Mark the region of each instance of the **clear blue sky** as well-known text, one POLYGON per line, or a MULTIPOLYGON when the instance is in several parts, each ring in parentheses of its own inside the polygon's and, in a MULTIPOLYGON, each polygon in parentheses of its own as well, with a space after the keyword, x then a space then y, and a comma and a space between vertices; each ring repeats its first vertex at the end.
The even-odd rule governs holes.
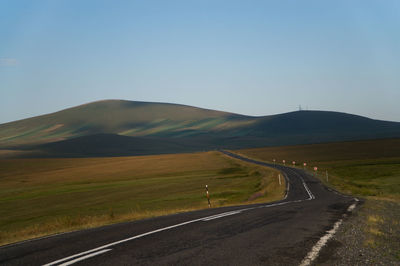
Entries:
POLYGON ((34 116, 101 99, 119 99, 178 103, 251 115, 267 115, 296 110, 301 103, 304 108, 348 112, 379 119, 400 121, 400 0, 323 1, 233 1, 206 0, 158 1, 83 1, 63 0, 36 1, 0 0, 0 123, 34 116))

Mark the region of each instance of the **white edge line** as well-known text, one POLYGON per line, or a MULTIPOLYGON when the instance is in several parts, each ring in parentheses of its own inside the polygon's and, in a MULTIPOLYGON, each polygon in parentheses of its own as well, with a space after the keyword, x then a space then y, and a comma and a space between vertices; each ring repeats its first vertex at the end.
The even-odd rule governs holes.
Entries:
POLYGON ((352 205, 348 207, 347 212, 351 212, 355 209, 356 205, 356 203, 352 204, 352 205))
POLYGON ((69 261, 59 265, 60 266, 67 266, 75 263, 92 257, 108 252, 112 250, 113 249, 103 249, 105 250, 101 250, 94 253, 89 254, 85 256, 80 257, 76 259, 69 261))
MULTIPOLYGON (((328 231, 325 235, 321 237, 319 241, 313 246, 311 250, 302 261, 299 266, 306 266, 311 265, 312 262, 318 257, 319 253, 324 246, 325 246, 329 239, 331 239, 338 229, 342 223, 344 219, 339 219, 334 225, 332 229, 328 231)), ((347 212, 352 212, 355 208, 357 203, 354 203, 348 207, 347 212)), ((356 198, 353 199, 357 202, 360 201, 356 198)), ((347 214, 343 214, 343 218, 347 216, 347 214)))
POLYGON ((342 223, 343 219, 341 219, 335 223, 333 228, 330 230, 326 232, 328 233, 321 237, 319 241, 312 247, 312 249, 303 260, 300 265, 301 266, 307 266, 311 264, 311 262, 317 258, 321 249, 325 246, 328 240, 335 234, 339 227, 342 223))

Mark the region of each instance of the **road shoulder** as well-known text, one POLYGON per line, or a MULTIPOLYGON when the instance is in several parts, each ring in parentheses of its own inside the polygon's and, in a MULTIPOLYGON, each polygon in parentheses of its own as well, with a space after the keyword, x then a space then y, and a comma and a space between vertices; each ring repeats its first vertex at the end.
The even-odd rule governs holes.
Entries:
POLYGON ((400 204, 396 202, 390 201, 367 199, 365 203, 358 208, 348 217, 332 239, 328 242, 328 247, 322 251, 316 262, 317 265, 399 265, 400 259, 400 228, 399 224, 400 218, 400 204))

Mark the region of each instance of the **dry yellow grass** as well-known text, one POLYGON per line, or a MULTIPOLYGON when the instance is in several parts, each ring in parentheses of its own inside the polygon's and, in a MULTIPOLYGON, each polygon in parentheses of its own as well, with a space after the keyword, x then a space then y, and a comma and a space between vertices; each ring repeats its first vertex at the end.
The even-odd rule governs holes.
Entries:
POLYGON ((384 220, 380 217, 376 215, 369 215, 367 219, 367 220, 369 224, 373 224, 382 223, 383 221, 384 220))
POLYGON ((24 239, 89 227, 197 209, 208 208, 204 188, 206 184, 210 187, 212 207, 277 200, 284 195, 284 185, 279 186, 275 170, 249 164, 228 157, 218 152, 199 153, 170 155, 125 157, 69 159, 20 159, 0 160, 0 243, 4 244, 24 239))

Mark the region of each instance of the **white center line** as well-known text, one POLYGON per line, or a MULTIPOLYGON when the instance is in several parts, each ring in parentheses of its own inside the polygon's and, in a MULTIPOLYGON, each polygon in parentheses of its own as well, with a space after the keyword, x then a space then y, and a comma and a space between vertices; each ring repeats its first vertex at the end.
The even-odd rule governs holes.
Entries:
POLYGON ((216 215, 209 217, 204 218, 203 221, 208 221, 224 217, 240 213, 243 211, 233 211, 231 212, 224 213, 217 215, 216 215))
POLYGON ((199 221, 200 221, 205 218, 199 218, 201 219, 197 219, 170 226, 162 228, 152 231, 148 232, 128 238, 118 241, 107 244, 90 250, 72 255, 49 263, 44 265, 45 266, 56 265, 59 263, 78 257, 101 250, 129 241, 143 237, 149 235, 156 233, 174 228, 192 223, 199 221))
POLYGON ((92 257, 105 253, 112 250, 113 249, 103 249, 105 250, 101 250, 94 253, 89 254, 85 256, 80 257, 76 259, 69 261, 59 265, 60 266, 67 266, 75 263, 86 259, 92 257))

